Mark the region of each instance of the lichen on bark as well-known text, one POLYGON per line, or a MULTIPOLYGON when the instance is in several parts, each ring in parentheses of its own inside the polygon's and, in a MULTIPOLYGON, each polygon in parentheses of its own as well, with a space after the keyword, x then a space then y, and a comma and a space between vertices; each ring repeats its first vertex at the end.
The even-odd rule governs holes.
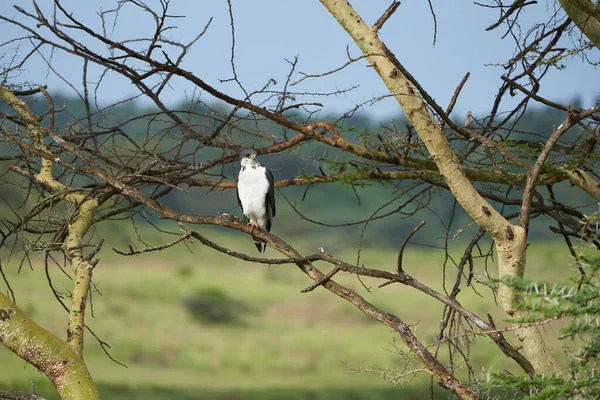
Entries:
MULTIPOLYGON (((53 348, 41 347, 33 347, 18 354, 30 362, 31 351, 42 353, 46 351, 63 352, 62 346, 72 349, 77 355, 79 364, 87 371, 81 355, 83 351, 85 311, 94 265, 84 257, 81 246, 85 235, 93 223, 98 201, 84 191, 74 190, 59 182, 53 177, 53 169, 54 163, 50 157, 41 157, 41 166, 39 172, 31 177, 32 181, 42 186, 64 200, 73 204, 77 211, 71 223, 68 224, 68 233, 63 245, 63 249, 73 269, 75 277, 72 295, 66 342, 56 343, 53 348)), ((0 98, 7 102, 19 115, 26 123, 28 134, 36 149, 45 155, 52 154, 44 142, 45 137, 54 134, 40 124, 39 120, 26 103, 18 98, 12 91, 0 86, 0 98)), ((72 375, 70 363, 59 364, 48 365, 46 373, 55 385, 64 385, 65 377, 72 375)), ((26 339, 30 333, 26 330, 19 333, 26 339)), ((49 359, 55 356, 55 352, 43 355, 49 359)), ((73 397, 87 399, 92 397, 73 397)), ((32 359, 37 362, 38 358, 32 359)))
POLYGON ((95 400, 100 398, 94 383, 81 356, 61 339, 37 324, 26 316, 7 296, 0 292, 0 342, 17 355, 43 372, 52 382, 56 388, 62 400, 95 400))

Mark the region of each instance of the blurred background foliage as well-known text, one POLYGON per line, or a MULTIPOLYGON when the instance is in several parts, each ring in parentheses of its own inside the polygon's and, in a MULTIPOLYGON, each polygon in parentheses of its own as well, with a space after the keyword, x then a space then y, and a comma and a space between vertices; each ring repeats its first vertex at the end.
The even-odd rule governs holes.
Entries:
MULTIPOLYGON (((325 225, 307 223, 290 206, 284 206, 285 199, 278 194, 278 215, 274 232, 285 237, 301 233, 320 242, 321 235, 344 235, 346 245, 358 246, 363 224, 332 229, 324 226, 362 220, 371 216, 374 211, 392 199, 397 189, 385 182, 355 181, 353 185, 345 183, 318 184, 286 187, 281 191, 302 215, 325 225)), ((402 216, 378 219, 369 223, 368 232, 362 240, 365 245, 379 244, 397 246, 399 237, 409 231, 422 219, 428 219, 428 225, 417 234, 416 240, 429 245, 441 244, 444 238, 437 234, 443 226, 438 221, 446 221, 452 212, 453 195, 440 189, 433 189, 427 209, 415 212, 414 218, 407 219, 402 216), (431 218, 430 210, 435 210, 436 218, 431 218)), ((165 129, 167 123, 154 114, 158 110, 128 102, 97 110, 93 117, 100 126, 119 126, 130 137, 144 143, 146 136, 152 137, 154 132, 157 145, 164 149, 174 148, 181 135, 176 128, 165 129), (148 119, 134 118, 141 115, 149 115, 148 119)), ((350 156, 337 149, 327 148, 321 143, 311 142, 289 152, 260 157, 261 163, 271 169, 276 180, 290 179, 302 176, 338 172, 350 156)), ((234 190, 229 189, 190 187, 183 191, 173 191, 161 200, 164 204, 185 212, 207 215, 215 215, 220 212, 240 215, 234 190)), ((539 136, 541 142, 549 136, 553 128, 564 120, 565 112, 549 108, 539 109, 530 107, 516 123, 511 134, 511 140, 531 139, 531 133, 539 136)), ((359 142, 369 137, 376 137, 384 128, 406 132, 404 116, 386 121, 371 120, 367 114, 358 112, 345 120, 340 128, 346 138, 359 142)), ((187 113, 184 119, 190 119, 189 124, 200 131, 214 129, 217 123, 214 118, 215 114, 226 115, 230 110, 224 106, 180 103, 172 108, 187 113)), ((56 113, 57 131, 83 120, 86 114, 85 107, 81 100, 56 94, 53 99, 57 109, 64 108, 64 112, 56 113)), ((595 206, 583 191, 573 190, 567 181, 553 186, 556 198, 583 212, 594 212, 595 206)), ((529 234, 530 240, 545 240, 557 238, 542 218, 532 223, 529 234)), ((9 183, 0 187, 4 204, 17 204, 26 195, 9 183)), ((573 128, 563 136, 564 141, 574 143, 571 163, 577 164, 584 160, 577 160, 577 147, 584 144, 585 138, 578 139, 579 130, 573 128)), ((273 122, 262 120, 247 121, 253 130, 267 131, 276 136, 283 136, 282 128, 273 126, 273 122)), ((249 138, 239 131, 245 123, 238 120, 237 127, 227 134, 237 143, 243 144, 245 140, 252 140, 255 148, 266 144, 253 136, 249 138)), ((220 156, 221 150, 213 148, 203 148, 195 154, 192 161, 198 163, 220 156)), ((211 170, 226 180, 234 180, 239 166, 235 163, 211 170)), ((380 210, 381 214, 392 211, 410 197, 404 194, 380 210)), ((31 105, 35 114, 42 115, 47 111, 45 101, 38 97, 31 105)), ((471 220, 458 206, 455 222, 456 227, 468 224, 471 220)), ((485 183, 476 183, 477 187, 492 192, 500 188, 485 183)), ((519 211, 517 206, 505 206, 505 212, 519 211)), ((335 116, 321 115, 319 119, 335 121, 335 116)), ((10 147, 0 148, 0 155, 11 152, 10 147)), ((4 177, 9 179, 22 180, 14 173, 4 177)), ((570 102, 575 108, 581 103, 577 98, 570 102)), ((511 195, 518 197, 519 191, 513 188, 511 195)), ((0 111, 9 111, 2 102, 0 111)), ((467 234, 457 239, 471 240, 467 234)), ((540 187, 541 194, 547 196, 545 189, 540 187)), ((598 157, 598 152, 594 152, 591 157, 598 157)))
MULTIPOLYGON (((107 239, 96 268, 91 304, 94 314, 87 321, 97 335, 111 346, 108 352, 126 368, 111 361, 96 341, 88 334, 85 351, 86 360, 104 399, 397 399, 448 398, 449 393, 431 385, 427 375, 403 375, 418 366, 395 340, 395 335, 372 321, 349 304, 337 301, 320 288, 306 295, 299 292, 312 282, 289 265, 267 267, 239 261, 194 243, 185 243, 161 252, 126 258, 109 251, 113 247, 124 251, 128 245, 163 244, 165 239, 144 220, 134 218, 135 224, 126 224, 119 220, 104 221, 95 228, 94 237, 107 239)), ((335 184, 283 188, 277 195, 278 211, 273 232, 309 255, 321 247, 343 259, 355 260, 364 225, 336 228, 310 223, 284 202, 283 193, 298 210, 314 220, 330 224, 366 219, 394 195, 392 186, 373 182, 355 186, 335 184)), ((427 220, 428 225, 417 234, 405 255, 405 270, 434 289, 443 291, 444 250, 438 247, 446 238, 443 223, 452 214, 452 197, 443 191, 433 191, 427 207, 409 218, 394 215, 369 223, 362 242, 361 263, 369 267, 393 270, 397 249, 407 233, 421 220, 427 220)), ((23 262, 17 254, 8 259, 8 249, 0 249, 3 268, 14 290, 18 305, 34 320, 61 337, 68 316, 52 298, 48 278, 69 297, 70 279, 56 265, 45 272, 40 252, 23 262)), ((443 306, 408 287, 392 286, 380 289, 366 278, 364 285, 351 275, 338 279, 359 293, 367 294, 374 303, 408 321, 419 321, 413 328, 424 340, 433 344, 443 306)), ((567 249, 543 220, 536 220, 531 227, 528 261, 531 279, 548 278, 565 283, 577 272, 567 249)), ((331 153, 315 142, 293 152, 261 157, 261 162, 272 169, 277 181, 329 168, 324 158, 342 163, 345 155, 331 153)), ((208 215, 224 212, 240 216, 234 190, 192 188, 173 192, 163 201, 168 205, 186 212, 208 215)), ((29 389, 28 378, 37 383, 38 393, 54 400, 58 397, 43 375, 2 347, 0 351, 0 388, 29 389)), ((127 122, 131 117, 156 111, 132 104, 121 104, 98 113, 96 117, 111 119, 107 125, 123 124, 123 130, 134 137, 160 128, 161 120, 127 122)), ((513 369, 512 363, 485 338, 476 340, 470 351, 481 378, 493 372, 513 369), (493 371, 484 368, 493 364, 493 371)), ((552 110, 529 109, 515 127, 515 131, 534 132, 547 136, 565 114, 552 110)), ((377 134, 385 126, 403 126, 404 120, 374 121, 364 114, 357 114, 344 122, 345 135, 377 134)), ((490 294, 467 290, 458 297, 465 307, 483 316, 491 308, 496 322, 506 319, 490 294)), ((210 239, 251 254, 254 246, 246 235, 212 227, 201 227, 210 239)), ((20 203, 24 195, 10 180, 22 179, 8 173, 1 188, 0 219, 20 211, 9 206, 20 203)), ((79 100, 55 95, 55 105, 67 105, 68 112, 57 113, 56 125, 58 130, 82 118, 86 110, 79 100)), ((555 195, 584 210, 597 210, 582 193, 565 183, 555 186, 555 195)), ((192 125, 212 124, 210 114, 216 110, 198 104, 192 125)), ((453 230, 457 230, 471 222, 458 209, 453 230)), ((489 265, 475 259, 475 277, 484 276, 489 265)), ((161 228, 178 230, 172 222, 149 218, 161 228)), ((228 166, 221 171, 226 180, 235 180, 236 169, 228 166)), ((455 239, 459 242, 470 240, 471 226, 455 239)), ((219 155, 200 152, 194 156, 196 162, 219 155)), ((43 101, 31 105, 37 114, 45 111, 43 101)), ((388 211, 407 199, 407 194, 390 205, 388 211)), ((559 342, 550 343, 561 358, 559 342)), ((261 130, 269 130, 268 122, 258 122, 261 130)), ((560 322, 547 326, 550 331, 560 328, 560 322)), ((0 148, 0 155, 12 152, 10 148, 0 148)), ((191 106, 182 104, 174 109, 187 110, 191 106)), ((163 140, 161 146, 173 144, 163 140)))

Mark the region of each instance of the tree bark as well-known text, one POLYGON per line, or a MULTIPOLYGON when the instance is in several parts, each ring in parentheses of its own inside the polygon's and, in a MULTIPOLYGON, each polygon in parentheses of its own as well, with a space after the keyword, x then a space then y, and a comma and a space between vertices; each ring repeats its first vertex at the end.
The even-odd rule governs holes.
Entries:
MULTIPOLYGON (((56 180, 53 175, 54 158, 41 157, 41 165, 39 173, 27 176, 31 181, 41 185, 58 196, 74 205, 79 212, 68 226, 68 233, 63 246, 66 255, 74 271, 75 279, 72 295, 67 334, 66 346, 71 346, 78 356, 81 364, 86 368, 81 356, 83 351, 85 319, 85 313, 88 292, 90 287, 94 265, 84 257, 81 246, 85 235, 94 221, 94 217, 98 203, 97 199, 82 191, 73 190, 56 180)), ((62 139, 51 130, 42 126, 37 117, 26 103, 20 100, 12 91, 0 86, 0 98, 6 101, 20 116, 26 123, 26 127, 36 149, 46 154, 52 154, 44 142, 45 136, 50 136, 59 143, 62 139)), ((51 380, 55 384, 73 384, 73 381, 51 380)), ((47 354, 46 357, 55 357, 55 354, 47 354)), ((32 362, 21 354, 17 353, 26 360, 32 362)), ((86 399, 93 397, 72 397, 86 399)), ((74 389, 65 389, 67 393, 74 389)), ((63 367, 67 372, 70 368, 63 367)))
POLYGON ((100 399, 98 392, 83 360, 77 352, 64 341, 29 319, 7 296, 0 292, 0 342, 17 355, 40 370, 49 378, 56 388, 62 400, 93 400, 100 399))
MULTIPOLYGON (((83 351, 85 311, 94 265, 84 258, 81 247, 83 238, 94 221, 95 212, 98 205, 97 200, 84 191, 73 190, 53 178, 54 158, 41 157, 41 167, 39 173, 28 177, 29 179, 76 206, 79 212, 72 222, 68 226, 68 234, 63 246, 75 274, 75 281, 72 298, 67 333, 67 341, 80 355, 83 351)), ((35 115, 27 104, 19 99, 14 93, 0 85, 0 97, 8 103, 20 116, 26 123, 27 129, 36 149, 46 154, 53 156, 44 142, 45 137, 50 136, 59 143, 64 140, 51 130, 42 126, 35 115)))
MULTIPOLYGON (((498 256, 499 277, 514 277, 523 278, 525 272, 527 236, 525 229, 517 225, 506 225, 506 240, 495 240, 498 256)), ((539 330, 536 326, 529 326, 517 330, 516 334, 523 346, 524 352, 533 365, 537 374, 544 375, 560 374, 562 370, 552 355, 539 330)), ((515 310, 517 304, 522 301, 522 294, 516 290, 501 284, 498 289, 498 293, 503 309, 509 316, 517 318, 525 317, 528 313, 515 310)))
POLYGON ((583 190, 589 195, 597 201, 600 202, 600 184, 593 179, 589 174, 584 171, 580 169, 576 169, 572 170, 566 170, 564 171, 567 175, 569 179, 572 184, 577 186, 583 190))
POLYGON ((589 38, 596 48, 600 49, 600 4, 595 4, 588 0, 558 0, 564 11, 582 32, 589 38))
MULTIPOLYGON (((523 277, 525 268, 525 255, 526 233, 522 227, 510 223, 479 195, 469 178, 465 174, 455 153, 450 146, 439 125, 429 112, 425 103, 415 88, 398 67, 399 62, 379 38, 377 33, 378 27, 369 27, 346 0, 319 0, 347 32, 367 57, 371 65, 397 100, 402 109, 424 143, 456 199, 475 221, 490 234, 494 241, 498 252, 499 276, 523 277)), ((538 374, 559 374, 561 371, 536 327, 521 329, 518 335, 529 358, 538 374)), ((510 315, 515 315, 514 306, 520 295, 512 288, 502 286, 499 291, 504 310, 510 315)))

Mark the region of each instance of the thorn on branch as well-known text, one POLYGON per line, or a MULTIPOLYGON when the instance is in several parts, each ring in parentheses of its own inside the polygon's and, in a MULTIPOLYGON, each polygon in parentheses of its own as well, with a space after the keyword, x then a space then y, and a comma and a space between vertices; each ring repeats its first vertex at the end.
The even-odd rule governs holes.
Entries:
POLYGON ((393 14, 400 5, 401 3, 398 1, 393 1, 392 3, 381 16, 372 27, 372 29, 376 32, 380 30, 385 23, 393 14))

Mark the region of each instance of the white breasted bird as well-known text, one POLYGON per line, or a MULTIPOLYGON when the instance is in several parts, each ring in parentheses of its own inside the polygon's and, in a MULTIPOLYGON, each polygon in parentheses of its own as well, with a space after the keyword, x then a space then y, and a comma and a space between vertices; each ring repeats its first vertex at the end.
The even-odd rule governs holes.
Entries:
MULTIPOLYGON (((274 181, 272 173, 260 164, 256 158, 257 152, 251 149, 247 149, 240 153, 240 159, 241 169, 238 176, 237 185, 237 194, 238 202, 242 210, 244 217, 248 224, 254 228, 258 227, 269 232, 271 228, 273 218, 276 214, 274 187, 274 181)), ((266 248, 266 244, 259 242, 255 240, 255 244, 259 252, 264 252, 266 248)))

